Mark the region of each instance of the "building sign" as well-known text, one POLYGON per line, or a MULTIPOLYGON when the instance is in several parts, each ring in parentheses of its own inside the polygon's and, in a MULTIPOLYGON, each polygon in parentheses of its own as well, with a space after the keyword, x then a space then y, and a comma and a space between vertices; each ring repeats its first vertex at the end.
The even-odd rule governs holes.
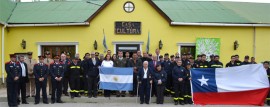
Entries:
POLYGON ((141 34, 141 22, 115 22, 115 34, 132 34, 136 35, 137 34, 141 34))

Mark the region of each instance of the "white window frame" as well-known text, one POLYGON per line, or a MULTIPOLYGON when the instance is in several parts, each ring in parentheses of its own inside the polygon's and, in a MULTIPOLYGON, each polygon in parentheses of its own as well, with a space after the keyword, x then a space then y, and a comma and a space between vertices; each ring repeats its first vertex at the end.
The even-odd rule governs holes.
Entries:
POLYGON ((184 46, 196 46, 196 43, 177 43, 178 48, 178 52, 181 56, 181 47, 184 46))
POLYGON ((61 46, 75 45, 75 53, 78 53, 78 48, 79 42, 38 42, 36 44, 38 45, 38 49, 37 53, 38 51, 38 56, 41 55, 42 51, 41 48, 42 50, 42 46, 51 46, 55 45, 58 46, 56 45, 61 46))
POLYGON ((123 44, 132 44, 130 45, 135 44, 136 44, 140 46, 139 48, 141 52, 142 55, 142 45, 145 43, 142 41, 113 41, 112 43, 114 46, 114 54, 116 54, 116 45, 123 44))

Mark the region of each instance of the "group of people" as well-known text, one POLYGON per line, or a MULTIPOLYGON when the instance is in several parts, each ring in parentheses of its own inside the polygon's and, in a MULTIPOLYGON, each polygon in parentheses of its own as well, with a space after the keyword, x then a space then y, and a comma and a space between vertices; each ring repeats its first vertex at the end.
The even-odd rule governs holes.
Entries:
MULTIPOLYGON (((61 99, 61 95, 63 94, 72 98, 84 96, 97 98, 99 94, 103 93, 105 97, 109 97, 113 94, 116 94, 116 97, 125 97, 127 93, 126 91, 111 90, 98 90, 99 76, 99 67, 133 67, 133 90, 128 92, 130 97, 136 96, 140 95, 140 104, 144 103, 149 104, 150 102, 150 97, 155 96, 157 97, 156 102, 158 104, 163 104, 164 100, 164 96, 172 96, 176 106, 177 105, 192 104, 191 86, 190 82, 191 80, 190 73, 192 68, 223 68, 223 63, 219 61, 219 55, 210 55, 210 61, 206 61, 206 54, 197 55, 196 61, 190 53, 170 55, 166 52, 164 56, 160 54, 160 50, 156 48, 155 55, 145 52, 138 51, 133 53, 125 52, 125 58, 123 51, 118 51, 117 54, 112 54, 110 50, 108 50, 105 56, 97 52, 85 53, 83 60, 81 60, 78 53, 71 60, 69 52, 64 52, 60 55, 54 56, 52 60, 50 52, 46 51, 44 56, 38 56, 39 60, 37 61, 32 58, 32 52, 29 52, 27 58, 19 55, 18 60, 14 54, 10 54, 10 61, 5 64, 5 68, 7 73, 7 83, 8 105, 12 107, 16 107, 20 102, 20 94, 21 96, 22 104, 28 104, 26 98, 31 96, 35 98, 35 104, 39 104, 40 100, 40 91, 42 90, 43 103, 48 105, 48 101, 46 87, 49 86, 49 93, 51 96, 51 103, 64 103, 61 99), (70 89, 68 94, 68 88, 70 89)), ((226 64, 226 67, 230 67, 256 63, 253 56, 249 62, 249 56, 245 56, 244 61, 241 62, 238 55, 231 56, 231 61, 226 64)), ((270 76, 269 63, 267 61, 263 63, 268 75, 270 76)), ((270 100, 266 102, 270 105, 270 100)))

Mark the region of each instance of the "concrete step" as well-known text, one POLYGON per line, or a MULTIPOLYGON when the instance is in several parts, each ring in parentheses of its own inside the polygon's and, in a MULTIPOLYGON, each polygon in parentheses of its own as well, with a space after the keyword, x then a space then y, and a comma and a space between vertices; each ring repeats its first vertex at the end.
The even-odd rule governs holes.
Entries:
MULTIPOLYGON (((122 103, 120 102, 128 103, 136 103, 136 99, 137 97, 117 97, 113 96, 109 98, 107 97, 100 96, 96 98, 89 98, 84 96, 80 97, 74 97, 76 98, 72 99, 71 98, 66 96, 62 96, 62 98, 61 98, 64 102, 69 103, 122 103)), ((173 103, 173 98, 171 97, 164 97, 164 103, 173 103)), ((0 102, 7 102, 7 97, 0 97, 0 102)), ((34 98, 32 97, 30 97, 26 99, 28 100, 26 101, 30 102, 34 102, 34 98)), ((156 103, 156 97, 152 97, 151 99, 151 103, 156 103)), ((141 102, 140 101, 138 97, 137 102, 138 101, 137 103, 141 102)), ((50 96, 48 96, 48 99, 50 103, 50 96)), ((41 100, 39 101, 42 101, 42 97, 41 100)))

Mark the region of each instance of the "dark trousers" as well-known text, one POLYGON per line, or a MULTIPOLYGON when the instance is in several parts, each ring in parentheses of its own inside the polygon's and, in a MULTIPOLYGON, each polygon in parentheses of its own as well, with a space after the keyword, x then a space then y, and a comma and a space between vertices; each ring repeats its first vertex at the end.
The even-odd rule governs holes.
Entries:
POLYGON ((76 94, 76 97, 79 93, 80 87, 80 78, 78 77, 76 78, 77 77, 72 78, 74 77, 71 77, 69 82, 70 84, 70 90, 71 88, 70 92, 71 96, 75 96, 76 94))
POLYGON ((97 96, 97 90, 98 78, 93 76, 94 77, 91 76, 89 77, 88 78, 88 95, 90 96, 94 95, 92 96, 97 96))
MULTIPOLYGON (((152 87, 152 88, 151 92, 152 91, 151 95, 153 98, 154 94, 156 97, 157 95, 156 87, 152 87)), ((153 82, 153 86, 156 86, 156 83, 153 82)))
POLYGON ((65 76, 64 75, 63 82, 63 94, 67 94, 69 81, 69 77, 65 76))
POLYGON ((84 86, 83 84, 84 90, 84 94, 88 94, 88 78, 84 78, 84 86))
POLYGON ((163 104, 164 100, 164 94, 165 86, 163 85, 157 85, 156 88, 157 95, 155 96, 157 96, 156 103, 159 104, 163 104))
POLYGON ((18 85, 20 83, 16 82, 7 82, 7 93, 8 105, 11 106, 16 106, 19 104, 17 103, 18 85))
POLYGON ((61 100, 62 90, 62 81, 56 81, 56 80, 52 78, 51 83, 52 81, 52 92, 51 101, 54 102, 55 102, 55 98, 56 96, 56 101, 60 101, 61 100))
POLYGON ((146 102, 144 103, 149 103, 150 95, 150 87, 148 82, 147 84, 148 80, 147 79, 143 79, 141 82, 139 91, 140 93, 140 100, 142 103, 146 102))
POLYGON ((187 81, 185 84, 185 88, 184 92, 185 90, 184 98, 187 99, 191 99, 192 98, 191 93, 191 86, 190 81, 187 81))
POLYGON ((129 91, 130 94, 136 96, 137 96, 137 87, 138 83, 137 78, 137 73, 133 73, 133 91, 129 91))
POLYGON ((104 96, 106 97, 110 97, 111 91, 109 90, 104 90, 104 96))
POLYGON ((21 98, 22 102, 26 102, 26 82, 27 82, 25 77, 21 77, 19 81, 18 90, 18 102, 20 102, 20 92, 21 94, 21 98))
POLYGON ((36 91, 35 102, 39 103, 40 99, 40 91, 42 88, 42 94, 43 102, 48 102, 46 89, 47 83, 47 79, 43 79, 45 80, 41 82, 37 79, 36 80, 36 91))
POLYGON ((166 92, 165 90, 166 94, 166 95, 173 94, 174 94, 173 87, 173 83, 172 74, 168 74, 167 76, 166 87, 166 92))
POLYGON ((80 77, 80 94, 84 94, 84 83, 85 85, 84 81, 85 82, 83 77, 80 77))
POLYGON ((174 82, 174 90, 175 94, 174 99, 175 101, 179 100, 177 101, 183 101, 184 100, 183 96, 185 92, 184 90, 185 90, 184 84, 185 86, 184 82, 174 82))

